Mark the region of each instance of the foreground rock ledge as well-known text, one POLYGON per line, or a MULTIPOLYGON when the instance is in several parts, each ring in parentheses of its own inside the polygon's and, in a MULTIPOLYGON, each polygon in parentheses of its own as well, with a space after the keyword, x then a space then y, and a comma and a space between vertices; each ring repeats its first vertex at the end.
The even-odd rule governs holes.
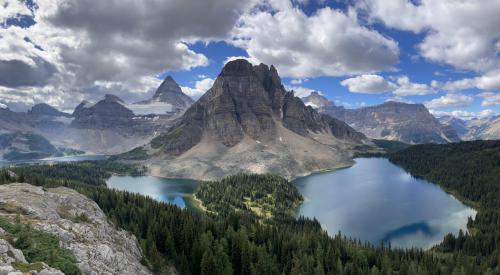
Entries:
POLYGON ((22 222, 30 222, 35 229, 50 233, 59 237, 61 246, 71 251, 78 260, 78 265, 83 274, 152 274, 146 267, 141 264, 142 254, 135 237, 123 230, 118 229, 108 222, 105 215, 95 202, 71 189, 61 187, 45 190, 41 187, 34 186, 24 183, 14 183, 0 186, 0 216, 14 216, 20 212, 22 222), (82 215, 86 216, 85 222, 75 218, 82 215))

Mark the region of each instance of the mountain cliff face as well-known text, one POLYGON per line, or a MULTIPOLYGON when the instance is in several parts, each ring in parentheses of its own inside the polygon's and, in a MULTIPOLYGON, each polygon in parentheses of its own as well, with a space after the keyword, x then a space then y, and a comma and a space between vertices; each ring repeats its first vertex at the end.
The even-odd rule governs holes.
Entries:
POLYGON ((159 175, 205 179, 212 179, 239 172, 254 172, 259 173, 272 172, 290 177, 351 164, 349 149, 365 140, 365 136, 357 132, 342 121, 320 114, 312 108, 305 106, 301 100, 285 90, 275 68, 262 64, 253 67, 246 59, 228 62, 214 83, 213 87, 186 111, 176 124, 166 133, 159 136, 141 150, 145 151, 152 172, 159 175))
POLYGON ((133 117, 134 117, 134 113, 124 106, 124 102, 118 97, 111 95, 106 95, 104 99, 89 107, 88 103, 84 102, 77 106, 73 114, 74 118, 71 127, 80 128, 107 129, 121 127, 128 127, 134 124, 133 117))
POLYGON ((455 142, 460 140, 457 134, 453 128, 442 124, 430 113, 424 105, 420 104, 410 104, 398 102, 387 102, 380 105, 373 106, 356 109, 347 109, 332 105, 319 108, 320 113, 327 114, 345 122, 358 131, 363 133, 370 138, 381 139, 396 140, 408 143, 440 143, 455 142))

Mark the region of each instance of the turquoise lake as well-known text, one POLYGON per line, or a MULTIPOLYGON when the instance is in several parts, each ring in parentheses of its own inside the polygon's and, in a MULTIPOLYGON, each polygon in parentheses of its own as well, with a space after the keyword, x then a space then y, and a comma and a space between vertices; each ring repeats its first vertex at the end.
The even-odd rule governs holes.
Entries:
MULTIPOLYGON (((440 242, 447 233, 457 234, 460 229, 466 230, 468 216, 475 217, 476 211, 466 206, 452 196, 443 191, 440 187, 427 181, 413 177, 402 169, 383 158, 357 158, 355 166, 335 171, 315 174, 298 179, 292 182, 305 197, 305 201, 297 210, 297 216, 315 217, 332 236, 341 231, 346 236, 377 244, 390 242, 392 246, 401 248, 416 247, 427 249, 440 242)), ((191 197, 199 183, 191 180, 167 179, 148 176, 135 177, 125 176, 113 176, 107 181, 108 187, 142 194, 158 200, 174 204, 182 208, 193 208, 191 197)))

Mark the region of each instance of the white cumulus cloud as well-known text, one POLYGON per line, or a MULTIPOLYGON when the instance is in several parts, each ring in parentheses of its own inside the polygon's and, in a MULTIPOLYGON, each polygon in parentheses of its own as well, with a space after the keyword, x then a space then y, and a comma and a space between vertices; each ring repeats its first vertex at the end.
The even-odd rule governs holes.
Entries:
POLYGON ((442 89, 451 91, 469 89, 474 88, 491 91, 494 90, 500 90, 500 70, 495 70, 481 76, 471 78, 467 78, 451 81, 446 82, 442 84, 438 84, 442 89))
POLYGON ((401 96, 399 97, 407 96, 426 95, 431 94, 436 92, 433 88, 428 86, 427 84, 415 83, 411 82, 408 76, 400 76, 397 80, 397 88, 392 92, 397 96, 401 96))
POLYGON ((466 107, 470 105, 471 105, 474 100, 474 98, 470 96, 466 95, 456 94, 447 94, 445 95, 435 99, 425 102, 425 106, 430 109, 436 109, 452 107, 466 107))
POLYGON ((461 110, 446 111, 436 110, 430 110, 430 111, 434 116, 438 117, 447 116, 451 116, 466 120, 474 118, 484 118, 494 116, 498 114, 498 113, 490 109, 487 109, 476 112, 467 111, 461 110))
POLYGON ((304 97, 309 96, 312 92, 316 92, 322 95, 322 92, 317 90, 304 87, 295 85, 291 85, 293 86, 286 86, 285 88, 294 92, 294 95, 301 98, 304 97))
POLYGON ((346 79, 340 82, 340 84, 348 88, 350 92, 356 93, 375 94, 383 93, 393 91, 398 87, 395 84, 385 80, 382 76, 370 74, 365 74, 367 75, 362 75, 351 78, 346 79))
POLYGON ((196 81, 194 87, 192 87, 182 86, 181 88, 184 93, 196 100, 204 94, 212 87, 215 80, 211 78, 206 78, 196 81))
POLYGON ((484 106, 495 106, 500 105, 500 93, 498 92, 483 92, 485 93, 480 93, 479 96, 483 98, 481 105, 484 106))
POLYGON ((372 21, 379 21, 389 27, 401 30, 411 31, 415 33, 424 33, 424 38, 418 46, 421 55, 431 61, 448 64, 460 69, 471 70, 479 72, 487 72, 500 66, 499 44, 500 34, 500 1, 496 0, 463 0, 459 1, 453 0, 420 0, 417 4, 407 0, 364 0, 357 4, 359 9, 364 11, 372 21))
POLYGON ((377 94, 388 92, 392 92, 397 97, 424 95, 435 93, 434 89, 426 84, 416 83, 411 82, 408 76, 404 75, 394 78, 395 82, 386 80, 383 76, 369 74, 367 75, 362 75, 346 79, 340 82, 343 86, 347 87, 349 91, 354 93, 377 94))
POLYGON ((273 64, 279 69, 282 76, 301 78, 320 76, 335 76, 368 73, 390 69, 399 61, 399 49, 396 42, 372 29, 360 25, 354 10, 350 9, 347 13, 328 7, 321 8, 311 15, 307 15, 301 10, 291 5, 289 1, 270 1, 271 8, 254 10, 242 16, 234 30, 232 38, 229 42, 246 50, 250 59, 269 64, 273 64))

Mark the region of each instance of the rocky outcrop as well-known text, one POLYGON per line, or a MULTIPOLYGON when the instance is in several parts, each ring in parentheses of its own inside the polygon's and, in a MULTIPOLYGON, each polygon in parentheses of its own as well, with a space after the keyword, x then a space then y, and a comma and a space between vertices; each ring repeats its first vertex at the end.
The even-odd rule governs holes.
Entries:
MULTIPOLYGON (((149 270, 141 264, 142 254, 135 237, 109 223, 105 215, 96 203, 73 190, 62 187, 44 190, 43 188, 21 183, 0 185, 0 215, 12 219, 18 212, 22 222, 30 222, 34 228, 57 236, 62 247, 71 251, 78 261, 78 266, 83 274, 152 274, 149 270)), ((0 263, 8 263, 3 268, 7 269, 12 260, 22 261, 23 257, 20 253, 0 240, 0 263), (6 250, 13 253, 2 252, 6 250), (4 255, 9 255, 10 259, 4 255)), ((61 274, 59 273, 37 273, 41 274, 61 274)))
POLYGON ((347 109, 333 105, 320 108, 319 112, 329 115, 345 122, 358 131, 363 133, 370 138, 381 139, 396 140, 408 143, 439 143, 456 142, 460 140, 454 129, 440 123, 428 110, 423 104, 410 104, 398 102, 386 102, 380 105, 366 107, 358 109, 347 109))
POLYGON ((64 273, 59 270, 49 267, 46 263, 41 263, 41 267, 38 265, 36 270, 32 270, 28 272, 23 272, 17 268, 16 269, 16 264, 22 263, 23 264, 30 264, 26 260, 24 255, 22 251, 13 247, 7 240, 3 239, 6 235, 4 230, 0 228, 0 275, 22 275, 26 274, 33 275, 64 275, 64 273))
POLYGON ((351 163, 347 147, 362 143, 365 137, 341 121, 320 114, 312 108, 307 106, 291 92, 285 90, 275 67, 262 64, 254 66, 245 60, 236 60, 227 63, 211 88, 187 110, 175 125, 166 133, 154 139, 151 144, 143 148, 147 153, 153 172, 162 175, 206 179, 217 178, 237 172, 272 172, 291 177, 308 173, 347 165, 351 163))

